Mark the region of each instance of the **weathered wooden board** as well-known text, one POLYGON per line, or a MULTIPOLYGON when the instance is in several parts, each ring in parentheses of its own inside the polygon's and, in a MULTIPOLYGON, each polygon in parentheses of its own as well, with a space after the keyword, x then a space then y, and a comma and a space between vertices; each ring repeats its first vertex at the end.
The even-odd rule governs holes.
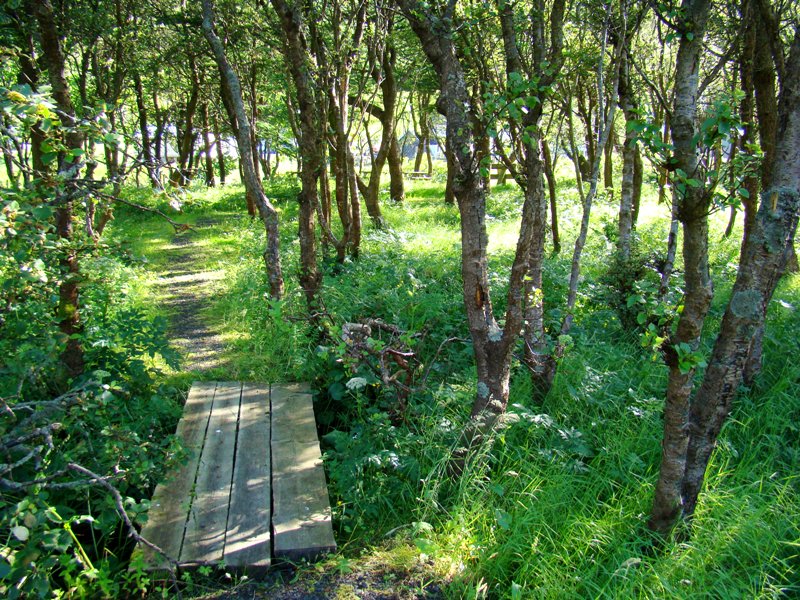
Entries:
POLYGON ((271 422, 272 435, 273 543, 273 552, 276 559, 297 560, 301 558, 313 558, 323 553, 335 550, 336 546, 333 536, 329 498, 313 414, 313 406, 311 396, 303 386, 273 386, 271 392, 272 407, 271 422))
MULTIPOLYGON (((313 557, 336 548, 332 531, 330 507, 310 393, 305 384, 282 385, 198 382, 192 386, 177 432, 190 452, 189 461, 157 487, 152 501, 149 520, 142 533, 144 537, 160 546, 184 568, 225 563, 227 568, 257 572, 267 570, 272 557, 294 560, 313 557)), ((155 552, 143 547, 141 551, 150 570, 166 570, 172 566, 155 552)))
POLYGON ((301 384, 286 384, 278 386, 273 384, 271 391, 272 423, 272 444, 279 443, 284 441, 305 442, 318 442, 316 423, 314 415, 312 398, 306 385, 301 384))
POLYGON ((242 385, 238 383, 218 383, 209 421, 206 440, 201 457, 195 489, 195 497, 188 517, 184 541, 180 556, 180 564, 187 565, 216 564, 223 560, 223 555, 233 473, 238 417, 242 385))
MULTIPOLYGON (((183 540, 188 510, 190 505, 200 456, 203 446, 213 402, 216 386, 215 382, 195 382, 188 395, 184 410, 184 415, 177 427, 176 436, 181 439, 189 454, 188 460, 156 487, 148 515, 148 520, 141 532, 145 538, 158 546, 174 559, 178 558, 183 540)), ((154 571, 169 569, 170 565, 163 557, 147 547, 140 547, 146 565, 154 571)))
POLYGON ((270 418, 270 395, 268 386, 244 385, 242 392, 237 444, 231 499, 224 550, 224 559, 227 566, 236 569, 247 568, 250 572, 264 570, 271 565, 271 534, 270 521, 271 515, 270 418))

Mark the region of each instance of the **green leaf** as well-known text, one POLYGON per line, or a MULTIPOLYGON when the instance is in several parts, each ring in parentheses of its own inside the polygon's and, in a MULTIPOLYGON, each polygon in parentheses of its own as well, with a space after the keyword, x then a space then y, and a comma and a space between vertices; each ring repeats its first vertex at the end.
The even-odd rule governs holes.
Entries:
POLYGON ((436 544, 432 541, 428 539, 424 538, 414 538, 414 543, 420 552, 429 555, 435 554, 437 548, 436 544))
POLYGON ((507 512, 501 509, 495 509, 495 517, 500 528, 507 531, 510 529, 513 519, 511 515, 507 512))
POLYGON ((522 600, 523 596, 523 587, 519 584, 513 581, 512 580, 511 589, 511 600, 522 600))
POLYGON ((335 382, 329 386, 328 390, 331 397, 335 400, 339 401, 344 397, 346 389, 344 385, 340 382, 335 382))
POLYGON ((52 217, 54 213, 53 208, 48 205, 39 205, 31 210, 32 215, 39 220, 45 221, 52 217))

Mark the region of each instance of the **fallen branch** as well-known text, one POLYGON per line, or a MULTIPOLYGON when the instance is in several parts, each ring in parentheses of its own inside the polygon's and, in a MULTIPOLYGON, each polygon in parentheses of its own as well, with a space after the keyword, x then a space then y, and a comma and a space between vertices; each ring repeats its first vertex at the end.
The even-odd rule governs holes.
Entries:
POLYGON ((173 567, 177 567, 177 560, 172 558, 162 549, 139 534, 129 517, 124 507, 124 502, 121 495, 118 490, 107 481, 107 479, 75 463, 68 463, 67 468, 83 475, 87 476, 109 492, 113 499, 118 513, 122 519, 128 531, 128 535, 138 543, 143 545, 153 550, 169 562, 173 567))

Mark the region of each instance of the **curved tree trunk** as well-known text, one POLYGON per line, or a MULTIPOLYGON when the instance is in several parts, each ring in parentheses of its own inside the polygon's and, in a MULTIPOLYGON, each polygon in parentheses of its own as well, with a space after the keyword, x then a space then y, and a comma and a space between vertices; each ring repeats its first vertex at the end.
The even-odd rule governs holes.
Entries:
MULTIPOLYGON (((267 245, 263 255, 269 280, 270 296, 277 300, 282 299, 284 287, 279 248, 279 231, 278 214, 267 198, 256 175, 253 161, 249 120, 245 110, 239 79, 226 58, 224 46, 214 30, 213 0, 203 0, 203 16, 202 29, 212 51, 218 67, 222 83, 222 90, 226 96, 228 104, 232 107, 235 121, 232 125, 237 135, 237 142, 243 174, 243 181, 248 192, 254 199, 266 231, 267 245)), ((301 205, 301 219, 307 213, 301 205)), ((313 230, 313 212, 312 214, 312 232, 313 230)), ((301 239, 301 251, 303 250, 301 239)))

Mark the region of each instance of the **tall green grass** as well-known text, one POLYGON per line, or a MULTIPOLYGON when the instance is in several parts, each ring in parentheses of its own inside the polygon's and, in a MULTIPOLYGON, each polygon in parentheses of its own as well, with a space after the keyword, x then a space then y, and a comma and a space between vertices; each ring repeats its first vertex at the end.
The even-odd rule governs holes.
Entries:
MULTIPOLYGON (((361 259, 340 265, 325 260, 322 299, 329 318, 323 332, 309 324, 297 285, 296 188, 288 178, 267 190, 281 212, 286 300, 270 303, 261 256, 264 232, 259 223, 231 216, 242 211, 240 187, 197 198, 191 215, 218 215, 221 221, 209 244, 221 250, 214 265, 227 270, 226 287, 212 309, 234 343, 237 376, 252 380, 313 380, 340 547, 355 562, 389 537, 397 553, 414 556, 445 582, 449 597, 506 598, 768 598, 800 594, 800 449, 800 367, 790 359, 800 351, 800 276, 786 276, 770 309, 764 371, 754 388, 741 391, 712 460, 690 538, 656 545, 645 527, 659 464, 666 368, 640 342, 638 333, 624 330, 602 282, 610 263, 615 203, 599 198, 586 251, 573 346, 561 362, 553 390, 541 406, 530 404, 530 381, 519 364, 515 364, 508 421, 467 464, 465 477, 452 479, 447 466, 475 393, 470 343, 452 343, 444 348, 425 388, 410 398, 405 422, 391 418, 395 393, 374 382, 359 391, 343 385, 361 371, 344 361, 336 330, 345 322, 377 317, 412 334, 409 342, 426 366, 445 337, 468 338, 460 289, 460 240, 457 208, 444 205, 442 182, 410 182, 404 205, 384 204, 388 228, 377 232, 366 223, 361 259)), ((521 197, 514 186, 498 186, 489 201, 490 261, 497 309, 502 310, 504 285, 515 243, 521 197)), ((572 183, 563 177, 561 201, 562 255, 549 257, 544 279, 547 322, 554 327, 561 319, 572 244, 580 215, 572 183)), ((739 239, 723 239, 724 215, 713 217, 711 259, 717 293, 707 326, 705 345, 710 348, 735 275, 739 239)), ((655 192, 647 189, 638 234, 641 254, 663 253, 667 235, 666 208, 655 205, 655 192)), ((149 218, 129 225, 130 231, 148 231, 149 218)), ((138 248, 158 247, 141 235, 138 248)), ((674 286, 681 287, 679 258, 674 286)))

